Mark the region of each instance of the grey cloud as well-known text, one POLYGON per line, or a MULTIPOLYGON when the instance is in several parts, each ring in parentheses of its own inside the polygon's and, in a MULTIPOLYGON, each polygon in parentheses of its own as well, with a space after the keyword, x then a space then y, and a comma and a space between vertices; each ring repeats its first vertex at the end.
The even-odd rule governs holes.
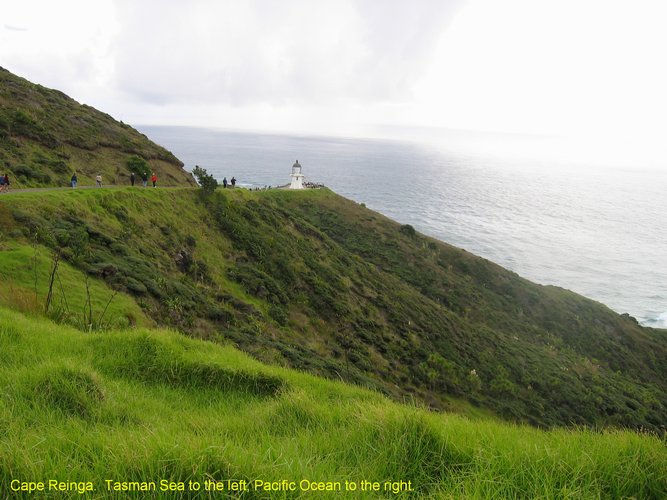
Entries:
MULTIPOLYGON (((441 2, 443 1, 409 2, 398 0, 375 1, 369 0, 358 3, 366 23, 366 38, 368 46, 372 48, 373 60, 371 67, 374 75, 380 75, 387 80, 389 94, 397 97, 403 95, 428 62, 440 35, 462 4, 461 1, 441 2)), ((372 92, 373 88, 367 90, 372 92)))
POLYGON ((260 102, 276 104, 289 103, 320 105, 340 101, 392 101, 406 99, 414 82, 425 68, 439 36, 462 1, 337 0, 229 1, 159 2, 118 0, 116 4, 121 28, 116 48, 116 79, 120 88, 139 100, 159 104, 199 104, 203 103, 241 105, 260 102))
POLYGON ((11 31, 22 32, 28 31, 28 28, 18 27, 10 25, 5 24, 3 27, 6 29, 11 31))

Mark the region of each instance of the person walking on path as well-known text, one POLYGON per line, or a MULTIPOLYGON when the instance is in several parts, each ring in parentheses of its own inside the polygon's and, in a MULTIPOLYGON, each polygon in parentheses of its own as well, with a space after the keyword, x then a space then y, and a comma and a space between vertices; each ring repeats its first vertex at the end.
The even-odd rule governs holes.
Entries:
POLYGON ((4 176, 0 176, 0 192, 1 194, 4 190, 5 186, 4 176))
POLYGON ((131 172, 130 178, 131 186, 134 187, 135 183, 136 176, 134 172, 131 172))
POLYGON ((147 172, 144 171, 142 174, 142 179, 143 187, 146 188, 147 186, 148 179, 148 175, 147 172))
POLYGON ((235 187, 236 181, 235 177, 232 177, 231 179, 231 183, 232 187, 235 187))
POLYGON ((102 186, 102 176, 98 174, 96 177, 96 181, 97 187, 101 188, 102 186))
POLYGON ((157 184, 158 178, 155 172, 153 172, 151 177, 151 181, 154 188, 156 188, 157 184))
POLYGON ((226 178, 227 177, 224 177, 222 182, 223 184, 223 188, 227 188, 228 182, 226 178))
POLYGON ((78 179, 76 173, 77 172, 74 172, 71 178, 71 186, 72 188, 76 188, 77 187, 78 179))

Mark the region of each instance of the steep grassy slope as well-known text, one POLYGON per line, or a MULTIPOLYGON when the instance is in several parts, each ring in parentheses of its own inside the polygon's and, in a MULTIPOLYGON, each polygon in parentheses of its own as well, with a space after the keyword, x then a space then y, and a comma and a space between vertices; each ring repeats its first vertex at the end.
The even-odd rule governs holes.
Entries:
POLYGON ((228 487, 247 488, 241 498, 375 498, 379 497, 472 498, 666 498, 667 494, 667 451, 659 438, 626 432, 544 431, 481 420, 475 421, 395 404, 378 394, 285 369, 263 366, 232 348, 193 340, 169 331, 116 331, 88 334, 41 319, 31 319, 0 306, 0 491, 5 498, 82 498, 78 491, 93 490, 90 498, 205 498, 238 497, 228 487), (132 488, 132 482, 156 489, 149 494, 121 492, 114 488, 132 488), (294 491, 267 491, 256 480, 276 486, 293 483, 294 491), (31 493, 12 490, 43 481, 44 492, 31 493), (328 494, 312 489, 327 486, 341 490, 328 494))
MULTIPOLYGON (((313 373, 377 388, 397 399, 416 398, 434 407, 469 412, 490 411, 505 418, 545 426, 578 424, 628 426, 662 432, 667 419, 667 340, 665 331, 647 329, 601 305, 559 288, 537 286, 483 259, 418 234, 329 191, 287 192, 220 191, 204 201, 195 190, 121 190, 15 194, 0 199, 0 226, 5 247, 42 245, 59 252, 70 265, 136 299, 146 317, 197 336, 235 345, 265 361, 307 370, 313 373)), ((13 276, 16 285, 31 290, 32 281, 13 276)), ((0 266, 0 279, 9 276, 0 266)))
MULTIPOLYGON (((59 321, 69 323, 82 329, 139 326, 151 326, 156 324, 146 316, 131 296, 111 290, 101 280, 89 277, 65 262, 60 262, 57 267, 51 295, 52 299, 46 314, 59 321)), ((0 302, 14 309, 36 313, 44 312, 46 308, 46 299, 49 295, 49 284, 54 265, 51 252, 42 247, 0 242, 2 261, 0 265, 0 302)))
POLYGON ((145 161, 143 169, 156 171, 163 185, 194 185, 194 180, 182 167, 182 163, 170 152, 152 142, 128 125, 119 122, 87 105, 81 105, 61 92, 31 83, 0 68, 0 167, 2 175, 7 172, 16 187, 67 185, 72 173, 76 170, 81 184, 93 184, 96 175, 101 174, 105 184, 128 184, 130 171, 128 160, 133 159, 140 164, 145 161))

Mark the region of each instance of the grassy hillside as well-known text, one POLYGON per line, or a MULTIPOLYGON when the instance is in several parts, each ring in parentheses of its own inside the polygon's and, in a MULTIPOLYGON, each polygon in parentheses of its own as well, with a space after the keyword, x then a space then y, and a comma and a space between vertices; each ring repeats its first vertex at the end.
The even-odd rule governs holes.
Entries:
POLYGON ((77 172, 80 185, 92 185, 96 175, 102 174, 104 184, 129 184, 130 168, 127 161, 133 161, 136 169, 155 170, 162 185, 195 185, 191 175, 182 169, 183 165, 172 153, 153 143, 145 136, 129 126, 87 105, 81 105, 61 92, 36 85, 0 67, 0 169, 2 174, 8 173, 15 187, 67 186, 73 171, 77 172))
POLYGON ((0 490, 5 498, 80 498, 79 490, 94 489, 93 498, 147 497, 113 489, 156 485, 151 498, 218 498, 225 496, 248 498, 375 498, 379 497, 474 498, 665 498, 667 494, 667 450, 659 438, 622 431, 596 432, 580 430, 541 431, 531 428, 441 414, 391 402, 377 393, 285 369, 262 365, 235 349, 186 338, 174 332, 142 329, 87 333, 0 307, 0 490), (12 489, 28 488, 41 482, 45 491, 31 494, 12 489), (272 486, 294 484, 295 491, 265 491, 272 486), (328 496, 314 488, 341 488, 328 496), (248 488, 240 494, 228 490, 248 488))
MULTIPOLYGON (((537 286, 485 260, 422 235, 327 190, 250 192, 241 190, 221 191, 204 200, 196 190, 159 190, 122 189, 13 194, 0 199, 0 244, 5 255, 44 255, 43 276, 36 285, 32 266, 21 272, 0 264, 0 281, 38 299, 18 301, 14 292, 0 300, 31 313, 42 310, 51 254, 58 253, 63 261, 60 274, 82 273, 96 286, 108 286, 120 292, 106 320, 118 325, 157 323, 221 344, 237 346, 261 360, 374 388, 398 400, 416 400, 433 407, 477 415, 489 414, 541 426, 585 425, 641 428, 662 434, 667 418, 667 332, 644 328, 601 305, 560 288, 537 286)), ((85 289, 63 287, 54 294, 57 305, 68 299, 68 310, 56 309, 58 321, 80 326, 85 289)), ((109 292, 94 308, 101 312, 109 292)))

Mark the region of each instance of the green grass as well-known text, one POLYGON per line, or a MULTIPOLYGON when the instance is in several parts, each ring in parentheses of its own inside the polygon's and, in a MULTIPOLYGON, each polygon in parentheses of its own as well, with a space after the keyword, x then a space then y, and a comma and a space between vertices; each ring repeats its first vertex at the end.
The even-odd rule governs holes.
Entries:
MULTIPOLYGON (((232 348, 185 338, 174 332, 142 330, 89 334, 2 308, 0 327, 0 486, 7 495, 13 479, 92 482, 99 497, 124 497, 107 491, 105 481, 169 481, 242 480, 287 481, 373 482, 410 481, 413 491, 398 494, 406 497, 461 498, 664 498, 667 493, 667 450, 659 438, 620 431, 596 432, 581 430, 540 431, 532 428, 433 413, 417 407, 395 404, 377 393, 281 368, 265 366, 232 348)), ((242 497, 319 498, 320 494, 299 491, 267 494, 252 488, 242 497)), ((393 497, 387 492, 372 493, 356 491, 331 494, 343 498, 393 497)), ((156 498, 175 498, 175 493, 157 492, 156 498)), ((207 498, 205 493, 187 492, 184 496, 207 498)))
MULTIPOLYGON (((89 278, 87 291, 85 274, 63 261, 59 265, 53 288, 50 312, 59 315, 61 320, 73 324, 80 324, 87 312, 92 310, 94 322, 116 327, 131 326, 148 326, 154 324, 143 312, 133 299, 126 294, 114 292, 98 279, 89 278)), ((2 266, 0 270, 0 304, 5 304, 23 312, 41 315, 45 310, 53 262, 51 253, 43 247, 22 245, 15 242, 4 243, 0 242, 0 254, 2 258, 2 266)))
MULTIPOLYGON (((0 243, 9 248, 23 248, 12 268, 27 268, 34 242, 45 248, 43 269, 48 269, 49 252, 60 251, 71 270, 76 270, 72 294, 85 274, 102 287, 94 293, 98 309, 114 289, 119 292, 118 316, 132 309, 139 325, 141 316, 193 336, 236 346, 263 361, 373 388, 402 401, 416 400, 432 407, 478 417, 493 416, 547 428, 557 426, 624 427, 662 432, 667 415, 667 335, 662 331, 644 328, 601 305, 563 289, 536 285, 488 261, 422 235, 325 189, 300 192, 221 190, 204 201, 194 189, 119 189, 16 193, 0 199, 0 243)), ((12 282, 28 295, 34 284, 26 271, 12 282)), ((0 287, 0 305, 22 296, 0 287)))

